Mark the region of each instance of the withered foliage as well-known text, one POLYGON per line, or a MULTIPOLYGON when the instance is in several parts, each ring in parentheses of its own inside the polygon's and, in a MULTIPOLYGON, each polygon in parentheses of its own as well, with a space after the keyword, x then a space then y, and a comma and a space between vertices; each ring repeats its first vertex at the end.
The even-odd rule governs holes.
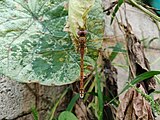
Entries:
MULTIPOLYGON (((147 102, 144 97, 133 88, 132 88, 130 89, 129 89, 122 100, 120 105, 118 109, 117 116, 117 120, 154 120, 154 118, 152 114, 152 110, 149 103, 148 104, 148 100, 147 102)), ((140 85, 139 89, 141 89, 144 93, 145 91, 142 85, 140 85)))
POLYGON ((104 94, 105 95, 111 99, 112 99, 118 95, 118 89, 117 80, 117 76, 118 72, 117 74, 117 69, 112 65, 110 60, 109 59, 106 55, 105 52, 101 51, 100 51, 102 59, 101 63, 102 65, 102 70, 104 77, 105 84, 104 91, 105 91, 104 94))
POLYGON ((90 119, 86 116, 88 116, 87 113, 87 108, 82 101, 79 100, 75 105, 75 113, 78 119, 81 120, 88 120, 90 119))
MULTIPOLYGON (((117 114, 117 120, 154 120, 153 113, 152 115, 152 110, 149 104, 141 94, 137 92, 134 88, 132 88, 128 90, 120 104, 117 114)), ((129 24, 126 26, 123 25, 123 27, 125 32, 127 45, 127 49, 129 58, 129 62, 130 74, 131 79, 135 78, 137 75, 141 74, 150 70, 149 62, 148 61, 144 53, 144 50, 142 46, 140 41, 138 39, 133 33, 131 29, 131 27, 129 24)), ((153 78, 149 78, 137 84, 136 87, 143 91, 144 93, 149 94, 155 90, 155 86, 156 84, 154 79, 153 78)))
MULTIPOLYGON (((104 106, 104 111, 103 118, 107 120, 114 120, 116 115, 116 111, 114 107, 114 106, 107 104, 107 102, 108 102, 114 98, 118 95, 118 91, 117 78, 117 69, 112 65, 110 59, 109 61, 109 56, 106 55, 104 51, 101 50, 100 53, 101 61, 102 73, 104 77, 104 82, 105 86, 103 92, 104 96, 108 97, 107 98, 107 99, 104 106)), ((120 99, 117 96, 116 100, 120 99)))
MULTIPOLYGON (((131 76, 131 78, 133 78, 138 75, 151 70, 150 69, 149 63, 144 53, 144 49, 141 44, 140 40, 138 40, 138 39, 133 33, 131 29, 131 27, 129 24, 126 28, 125 26, 126 39, 127 43, 127 48, 129 59, 129 65, 131 76)), ((146 93, 149 94, 155 90, 156 83, 154 79, 155 78, 151 78, 147 79, 140 83, 142 84, 144 88, 146 93)))
POLYGON ((110 59, 109 61, 109 57, 106 53, 106 51, 100 50, 99 53, 99 63, 101 67, 101 73, 103 77, 103 82, 104 86, 103 91, 103 95, 106 96, 106 99, 104 103, 103 118, 105 120, 115 120, 116 114, 116 108, 115 110, 116 105, 115 105, 119 98, 116 96, 118 96, 118 92, 117 77, 117 69, 112 65, 110 59), (107 103, 114 98, 117 97, 114 102, 115 103, 114 106, 110 104, 107 103))

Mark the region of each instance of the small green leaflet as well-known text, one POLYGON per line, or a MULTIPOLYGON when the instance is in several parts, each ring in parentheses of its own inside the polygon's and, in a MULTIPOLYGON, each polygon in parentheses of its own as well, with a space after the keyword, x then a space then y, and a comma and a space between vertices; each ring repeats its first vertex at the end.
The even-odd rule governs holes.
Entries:
POLYGON ((32 117, 33 115, 34 120, 38 120, 38 116, 39 114, 35 106, 34 105, 31 109, 32 117))
POLYGON ((110 60, 113 61, 120 51, 121 52, 127 52, 122 48, 124 48, 123 44, 119 42, 117 42, 117 44, 113 47, 109 47, 113 49, 113 50, 110 56, 109 57, 110 60))
POLYGON ((67 111, 62 112, 59 116, 58 119, 59 120, 78 120, 76 116, 71 112, 67 111))

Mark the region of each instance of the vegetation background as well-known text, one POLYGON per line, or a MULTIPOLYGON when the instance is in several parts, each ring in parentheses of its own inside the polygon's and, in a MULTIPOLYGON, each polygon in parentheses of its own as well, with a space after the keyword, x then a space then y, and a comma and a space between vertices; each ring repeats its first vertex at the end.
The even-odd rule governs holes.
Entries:
MULTIPOLYGON (((60 113, 65 110, 72 111, 79 118, 78 114, 82 115, 85 119, 89 119, 88 114, 94 118, 101 119, 108 116, 102 113, 105 108, 104 103, 110 102, 110 100, 102 100, 102 94, 101 89, 104 87, 100 85, 101 74, 96 71, 94 75, 96 79, 88 80, 92 82, 87 84, 92 86, 86 89, 93 91, 89 95, 92 97, 89 105, 86 101, 85 106, 75 102, 78 98, 76 93, 79 92, 71 86, 73 85, 64 85, 75 82, 79 75, 79 55, 76 51, 74 45, 76 44, 73 39, 76 34, 75 29, 65 30, 71 32, 72 36, 70 38, 68 33, 63 31, 68 17, 68 6, 67 1, 63 0, 2 0, 0 7, 1 12, 0 15, 0 43, 1 47, 0 54, 1 63, 0 68, 1 78, 0 82, 1 86, 0 95, 0 110, 2 111, 0 114, 0 119, 14 119, 21 120, 26 119, 30 120, 34 118, 35 120, 40 119, 55 119, 58 113, 60 113), (92 110, 89 113, 88 111, 82 112, 79 108, 83 108, 92 110), (27 82, 35 82, 30 84, 23 84, 27 82), (71 87, 73 92, 68 92, 71 87), (42 85, 37 84, 38 81, 42 85), (52 85, 60 85, 58 87, 52 85), (81 107, 75 107, 79 105, 81 107), (19 82, 12 81, 14 80, 19 82)), ((98 56, 97 51, 100 47, 107 49, 105 52, 105 56, 109 58, 114 66, 118 69, 117 79, 118 93, 124 90, 129 74, 128 59, 126 49, 126 40, 124 31, 121 25, 126 25, 126 19, 131 26, 134 34, 141 42, 145 50, 146 58, 150 61, 151 70, 159 70, 159 45, 159 17, 154 15, 148 11, 140 9, 134 1, 130 0, 125 4, 123 4, 124 0, 119 0, 112 8, 105 12, 102 12, 114 4, 109 0, 96 0, 87 18, 87 29, 89 33, 87 37, 87 53, 85 57, 85 67, 89 66, 94 67, 98 56), (116 15, 111 26, 110 23, 114 14, 116 15)), ((147 98, 154 112, 158 117, 159 108, 158 104, 154 104, 153 99, 157 100, 160 99, 159 92, 159 87, 160 81, 158 76, 154 76, 157 82, 156 92, 150 96, 144 95, 144 98, 147 98)), ((135 79, 134 83, 127 84, 127 89, 139 81, 143 81, 148 74, 147 74, 135 79)), ((70 112, 66 112, 59 117, 60 120, 68 115, 69 118, 78 119, 70 112)), ((75 17, 79 25, 84 24, 84 20, 80 15, 75 17)), ((77 8, 81 6, 75 3, 71 0, 75 6, 76 4, 73 14, 82 10, 77 8)), ((151 73, 147 78, 159 73, 159 71, 151 73)), ((94 1, 90 1, 87 7, 91 7, 94 1)), ((87 75, 91 71, 85 68, 85 74, 87 75)), ((116 102, 109 105, 116 107, 116 102)), ((123 99, 123 94, 118 98, 123 99)), ((112 109, 113 118, 115 114, 112 109)), ((138 5, 143 5, 138 1, 138 5)), ((68 21, 72 23, 76 21, 68 21)), ((77 26, 73 26, 73 28, 77 28, 77 26)), ((110 95, 114 98, 115 96, 110 95)))

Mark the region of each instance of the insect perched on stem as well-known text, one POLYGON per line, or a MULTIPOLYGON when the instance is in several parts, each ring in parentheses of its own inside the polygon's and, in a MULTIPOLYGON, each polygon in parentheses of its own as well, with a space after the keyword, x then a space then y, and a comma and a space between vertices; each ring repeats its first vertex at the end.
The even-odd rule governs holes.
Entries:
POLYGON ((84 55, 86 44, 86 37, 87 31, 85 30, 80 30, 79 32, 78 30, 79 39, 78 40, 79 44, 80 58, 81 58, 80 63, 80 88, 79 92, 80 94, 80 98, 83 98, 84 96, 84 80, 83 82, 84 76, 84 55))

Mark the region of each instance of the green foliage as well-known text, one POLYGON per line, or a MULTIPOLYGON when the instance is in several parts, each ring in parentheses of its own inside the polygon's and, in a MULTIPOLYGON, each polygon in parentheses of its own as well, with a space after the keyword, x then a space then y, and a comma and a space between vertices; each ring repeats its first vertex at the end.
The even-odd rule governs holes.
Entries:
MULTIPOLYGON (((68 84, 74 82, 79 76, 79 64, 80 58, 79 54, 75 52, 73 43, 72 43, 74 35, 75 39, 77 35, 77 30, 84 27, 88 29, 87 42, 87 53, 84 58, 85 66, 96 66, 97 55, 97 51, 101 46, 104 31, 103 11, 101 5, 101 0, 90 0, 81 2, 78 0, 70 0, 69 7, 69 16, 67 25, 70 26, 69 31, 73 35, 71 38, 68 33, 63 31, 65 25, 67 21, 68 13, 66 2, 65 0, 2 0, 0 6, 0 61, 1 59, 0 68, 0 74, 3 74, 15 80, 22 82, 38 82, 44 85, 59 85, 68 84), (86 8, 83 7, 87 4, 86 8)), ((103 119, 103 109, 105 101, 112 103, 116 106, 115 98, 111 100, 107 96, 103 96, 101 82, 101 77, 98 72, 96 67, 96 86, 94 83, 89 89, 90 92, 97 86, 97 93, 89 93, 97 97, 98 103, 97 105, 92 102, 87 106, 91 105, 97 112, 99 120, 103 119)), ((78 120, 71 112, 75 104, 79 97, 79 94, 76 94, 72 99, 65 111, 61 113, 58 119, 61 120, 78 120)), ((129 83, 124 88, 120 94, 121 94, 127 90, 132 86, 138 83, 155 75, 160 74, 160 71, 152 71, 144 73, 138 76, 129 83)), ((52 108, 48 119, 53 120, 56 109, 59 104, 61 99, 65 96, 68 90, 69 89, 65 90, 52 108)), ((116 56, 118 52, 126 52, 122 49, 123 45, 117 42, 109 59, 113 60, 116 56)), ((118 0, 118 3, 115 8, 112 15, 111 23, 112 23, 120 6, 123 4, 124 0, 118 0)), ((38 120, 38 113, 36 109, 32 107, 32 113, 35 120, 38 120)), ((86 70, 85 70, 85 73, 91 72, 86 70)), ((130 0, 132 4, 137 5, 130 0)), ((151 102, 154 101, 148 97, 151 102)), ((156 104, 151 104, 154 106, 156 104)))
POLYGON ((56 110, 59 104, 66 94, 67 94, 68 90, 70 90, 70 88, 67 88, 61 95, 55 104, 52 108, 49 115, 47 116, 49 116, 48 119, 49 120, 53 120, 55 113, 56 110))
POLYGON ((78 120, 74 114, 68 111, 65 111, 61 113, 58 119, 59 120, 78 120))
POLYGON ((122 4, 123 4, 124 0, 118 0, 118 3, 115 8, 112 14, 111 23, 112 24, 117 12, 118 12, 119 9, 122 4))
POLYGON ((79 98, 79 94, 76 94, 72 99, 69 104, 66 110, 67 111, 72 111, 73 108, 76 102, 79 98))
POLYGON ((130 84, 132 88, 133 86, 135 90, 139 93, 149 102, 150 102, 151 106, 153 111, 160 115, 160 103, 159 105, 156 101, 155 103, 153 96, 149 95, 148 95, 141 90, 142 89, 137 88, 134 86, 130 84))
POLYGON ((36 108, 34 107, 32 107, 31 110, 33 117, 34 120, 39 120, 38 117, 38 112, 36 108))
POLYGON ((94 4, 94 2, 95 0, 80 1, 78 0, 69 0, 69 5, 68 20, 66 27, 66 31, 68 31, 72 33, 75 39, 76 38, 77 38, 78 35, 77 34, 78 31, 80 27, 81 28, 85 29, 87 16, 89 12, 94 4))
POLYGON ((160 94, 160 91, 154 91, 154 93, 159 94, 160 94))
POLYGON ((136 84, 141 82, 142 81, 152 77, 155 75, 156 75, 160 74, 160 71, 148 71, 150 72, 146 72, 137 76, 135 76, 137 77, 133 79, 129 84, 125 86, 120 94, 124 92, 126 90, 130 88, 130 85, 136 85, 136 84))
POLYGON ((118 96, 111 100, 109 103, 112 103, 119 95, 123 93, 130 88, 130 87, 135 85, 140 82, 149 78, 154 77, 154 75, 156 75, 160 74, 160 71, 148 71, 150 72, 146 72, 137 76, 135 77, 137 78, 135 78, 125 86, 122 90, 118 95, 118 96))
MULTIPOLYGON (((68 33, 63 31, 67 19, 68 13, 66 6, 66 0, 47 1, 49 0, 40 1, 42 0, 27 0, 29 1, 21 0, 6 0, 0 7, 0 17, 3 19, 0 19, 0 61, 1 59, 0 68, 0 74, 2 74, 20 82, 37 82, 44 85, 59 85, 68 84, 74 82, 79 76, 79 62, 80 58, 78 53, 75 52, 73 43, 68 33)), ((92 34, 100 30, 102 31, 103 26, 99 27, 101 23, 103 18, 93 16, 93 10, 90 14, 88 19, 94 20, 91 24, 89 20, 86 25, 90 26, 97 28, 89 32, 88 38, 92 41, 99 39, 97 38, 104 34, 102 32, 97 37, 92 34), (96 25, 94 24, 96 21, 96 25)), ((94 66, 97 55, 93 55, 97 50, 101 43, 102 42, 98 40, 97 44, 93 46, 92 42, 89 43, 92 47, 97 49, 88 49, 88 52, 84 58, 85 62, 85 66, 94 66)), ((90 71, 85 70, 85 74, 90 71)))
POLYGON ((113 61, 120 51, 121 52, 125 52, 127 51, 123 49, 124 47, 122 43, 118 42, 117 42, 115 46, 116 47, 109 47, 113 49, 113 50, 110 56, 109 57, 110 60, 113 61))
POLYGON ((96 76, 97 86, 98 100, 98 105, 96 106, 98 111, 98 120, 102 120, 103 118, 103 109, 104 105, 103 98, 103 94, 101 90, 103 90, 101 88, 101 84, 102 80, 101 82, 101 76, 99 74, 97 68, 98 70, 97 66, 97 64, 95 67, 96 71, 96 75, 95 78, 96 76))

